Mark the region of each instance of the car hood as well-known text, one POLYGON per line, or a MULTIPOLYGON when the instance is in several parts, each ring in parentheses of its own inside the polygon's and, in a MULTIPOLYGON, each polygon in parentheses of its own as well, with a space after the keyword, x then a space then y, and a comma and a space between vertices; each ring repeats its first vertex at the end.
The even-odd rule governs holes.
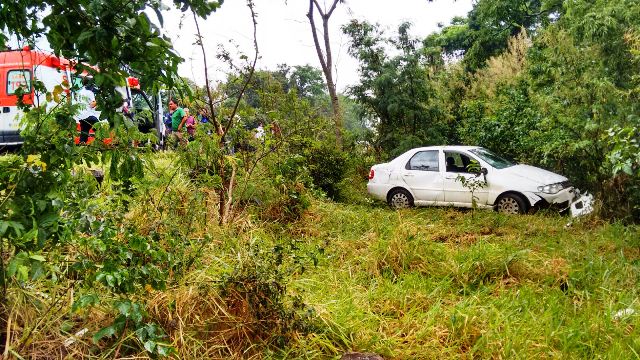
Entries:
POLYGON ((528 180, 536 183, 539 185, 545 185, 557 183, 562 182, 567 180, 567 178, 561 175, 539 168, 533 166, 527 165, 518 164, 507 168, 501 169, 500 172, 516 177, 528 180))

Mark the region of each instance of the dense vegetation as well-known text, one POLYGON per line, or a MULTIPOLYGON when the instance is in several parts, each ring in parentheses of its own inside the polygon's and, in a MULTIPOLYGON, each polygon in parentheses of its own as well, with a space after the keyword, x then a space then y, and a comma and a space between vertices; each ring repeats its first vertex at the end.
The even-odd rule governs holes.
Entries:
POLYGON ((374 144, 385 157, 396 155, 417 145, 446 143, 482 145, 515 160, 541 166, 565 174, 581 189, 595 193, 602 203, 602 215, 632 221, 640 219, 639 104, 640 42, 640 5, 635 1, 481 1, 476 3, 468 18, 454 20, 452 24, 421 41, 410 36, 410 24, 401 25, 396 36, 384 37, 376 25, 354 21, 343 29, 351 38, 351 54, 360 60, 361 83, 350 90, 370 119, 375 119, 377 132, 374 144), (401 54, 391 56, 385 52, 391 45, 401 54))
MULTIPOLYGON (((66 101, 67 83, 47 94, 55 107, 25 107, 24 146, 0 158, 0 346, 3 356, 21 358, 116 358, 132 356, 194 358, 335 358, 348 351, 369 351, 397 359, 459 357, 630 358, 640 353, 638 303, 639 253, 640 184, 639 111, 640 77, 640 5, 633 1, 478 1, 467 18, 460 18, 425 39, 412 38, 410 24, 401 24, 397 34, 384 35, 376 25, 355 20, 341 29, 350 38, 350 52, 360 63, 361 81, 339 99, 345 128, 336 132, 332 103, 319 70, 306 65, 257 71, 251 56, 241 55, 239 64, 228 51, 217 54, 235 69, 225 82, 199 87, 175 77, 177 59, 143 10, 162 10, 160 2, 136 0, 115 7, 101 0, 81 0, 78 5, 92 15, 79 20, 91 23, 66 40, 59 36, 73 10, 70 3, 54 1, 57 15, 43 14, 41 2, 22 0, 0 7, 0 30, 8 26, 25 41, 45 33, 56 52, 109 70, 100 75, 101 106, 114 111, 112 90, 129 70, 156 73, 144 79, 151 89, 183 84, 178 90, 184 107, 211 109, 211 123, 201 124, 189 144, 171 143, 169 151, 151 151, 157 136, 142 133, 122 115, 107 111, 110 122, 98 125, 92 145, 73 146, 75 106, 66 101), (393 211, 367 198, 363 186, 370 166, 418 145, 445 144, 480 144, 511 158, 564 173, 582 189, 594 192, 599 202, 597 215, 574 221, 551 212, 509 217, 494 213, 433 209, 393 211), (121 40, 145 41, 154 51, 118 46, 121 40), (106 172, 99 183, 91 172, 97 168, 106 172), (264 137, 255 137, 257 124, 264 125, 264 137), (113 33, 115 42, 94 41, 113 33), (162 51, 165 61, 151 61, 162 51)), ((175 1, 174 5, 193 12, 194 20, 209 15, 219 3, 175 1)))

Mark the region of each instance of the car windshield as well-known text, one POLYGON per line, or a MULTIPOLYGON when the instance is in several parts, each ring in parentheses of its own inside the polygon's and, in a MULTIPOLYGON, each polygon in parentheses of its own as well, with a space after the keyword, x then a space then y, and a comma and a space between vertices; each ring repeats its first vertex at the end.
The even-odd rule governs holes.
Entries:
POLYGON ((497 169, 502 169, 516 165, 516 164, 503 158, 488 150, 483 148, 477 148, 469 150, 469 151, 476 155, 493 167, 497 169))

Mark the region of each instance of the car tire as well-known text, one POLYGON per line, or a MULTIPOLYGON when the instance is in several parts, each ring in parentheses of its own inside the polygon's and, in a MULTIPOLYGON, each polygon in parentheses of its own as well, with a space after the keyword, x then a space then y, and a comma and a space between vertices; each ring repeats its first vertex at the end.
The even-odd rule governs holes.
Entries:
POLYGON ((496 209, 499 213, 508 214, 523 214, 527 212, 527 204, 524 199, 520 195, 516 194, 505 194, 498 199, 496 203, 496 209))
POLYGON ((398 188, 400 189, 394 189, 389 193, 388 198, 388 202, 389 206, 395 209, 401 209, 406 208, 413 207, 414 203, 414 200, 411 194, 407 190, 398 188))

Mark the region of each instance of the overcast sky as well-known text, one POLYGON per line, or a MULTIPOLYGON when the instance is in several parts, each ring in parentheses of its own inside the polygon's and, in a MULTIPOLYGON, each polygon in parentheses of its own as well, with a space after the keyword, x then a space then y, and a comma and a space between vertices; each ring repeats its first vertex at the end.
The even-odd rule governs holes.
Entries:
MULTIPOLYGON (((366 20, 372 23, 379 23, 391 33, 396 33, 398 25, 404 21, 410 21, 413 25, 411 33, 417 37, 423 37, 438 30, 438 23, 448 24, 453 17, 466 15, 472 9, 472 0, 436 0, 432 2, 425 0, 397 0, 393 1, 373 0, 347 0, 345 4, 339 4, 330 20, 332 50, 334 54, 334 66, 337 70, 337 85, 340 90, 357 82, 357 62, 347 54, 347 38, 340 32, 340 27, 353 19, 366 20)), ((275 70, 277 65, 285 63, 290 66, 310 64, 320 69, 320 65, 313 44, 310 27, 306 15, 308 8, 308 0, 256 0, 256 11, 258 15, 258 43, 261 59, 257 62, 260 69, 275 70)), ((219 62, 215 61, 218 44, 222 44, 233 53, 235 46, 229 43, 230 39, 247 55, 252 55, 252 27, 250 13, 244 0, 226 0, 221 8, 206 20, 200 20, 200 27, 204 38, 209 64, 210 76, 217 80, 223 80, 228 69, 219 62)), ((164 15, 164 31, 173 41, 175 49, 186 61, 179 67, 180 75, 193 79, 200 84, 204 84, 202 56, 200 48, 193 45, 196 31, 191 14, 173 10, 164 15)), ((317 19, 315 24, 321 27, 321 20, 317 19)))

